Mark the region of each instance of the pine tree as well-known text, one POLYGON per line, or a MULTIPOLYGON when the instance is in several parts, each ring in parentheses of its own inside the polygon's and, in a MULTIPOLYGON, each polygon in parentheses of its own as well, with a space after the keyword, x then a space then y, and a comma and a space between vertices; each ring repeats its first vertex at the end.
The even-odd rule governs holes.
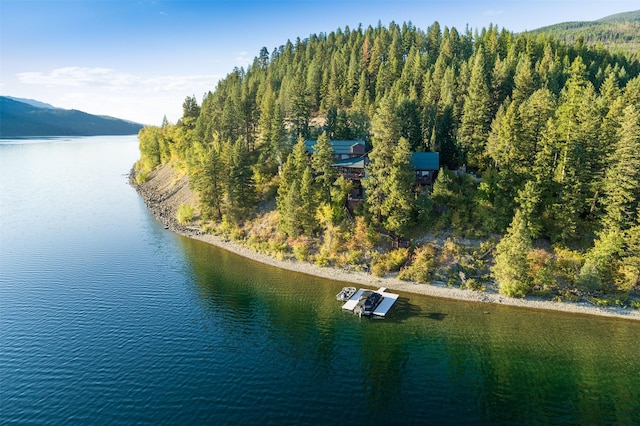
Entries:
POLYGON ((396 113, 401 124, 401 136, 407 139, 413 151, 425 151, 425 145, 423 142, 421 127, 420 113, 418 103, 415 99, 402 98, 399 102, 396 113))
POLYGON ((379 36, 374 39, 372 48, 371 53, 367 67, 367 70, 370 77, 370 81, 374 82, 377 77, 378 72, 383 61, 384 52, 385 48, 383 45, 383 40, 381 36, 379 36))
POLYGON ((279 166, 283 166, 286 149, 284 145, 285 139, 285 133, 284 120, 281 108, 279 104, 276 104, 271 122, 270 133, 270 138, 269 142, 271 155, 275 163, 279 166))
POLYGON ((494 64, 494 67, 491 74, 491 84, 492 106, 492 114, 495 114, 511 92, 511 81, 510 70, 508 69, 508 65, 506 61, 502 61, 499 55, 498 55, 494 64))
POLYGON ((618 140, 612 158, 611 164, 606 173, 603 185, 604 194, 602 202, 604 209, 603 225, 607 228, 613 228, 626 229, 632 227, 636 221, 640 199, 640 109, 629 105, 624 111, 624 115, 621 119, 621 125, 618 132, 618 140))
POLYGON ((528 272, 529 270, 527 255, 532 248, 532 244, 530 236, 528 232, 526 220, 521 210, 517 210, 507 232, 496 247, 496 251, 495 264, 492 268, 492 273, 498 283, 500 293, 512 297, 523 297, 530 291, 532 282, 528 272))
POLYGON ((479 49, 475 56, 468 89, 468 93, 465 97, 463 112, 458 137, 459 142, 464 150, 469 167, 483 170, 487 167, 485 147, 490 127, 491 119, 490 113, 491 105, 485 71, 484 67, 485 63, 483 51, 479 49))
POLYGON ((279 224, 282 231, 289 236, 297 236, 310 231, 311 225, 309 224, 315 216, 315 208, 317 208, 318 198, 314 183, 311 167, 304 140, 300 137, 286 161, 282 169, 276 202, 279 215, 279 224))
POLYGON ((536 154, 539 149, 541 139, 549 119, 552 118, 556 107, 555 99, 552 93, 547 89, 539 89, 526 99, 519 107, 520 126, 519 137, 521 138, 518 145, 521 155, 523 172, 531 172, 536 154))
POLYGON ((250 166, 249 153, 245 142, 240 138, 235 143, 226 145, 226 150, 225 157, 227 158, 226 179, 226 194, 229 212, 235 221, 239 221, 243 219, 248 208, 254 204, 254 192, 253 173, 250 166))
POLYGON ((367 201, 370 210, 377 218, 379 224, 382 224, 383 217, 381 207, 388 192, 388 186, 394 154, 395 146, 400 137, 400 125, 395 114, 395 101, 390 95, 383 99, 377 112, 373 120, 372 127, 374 135, 372 142, 373 146, 372 150, 369 155, 370 163, 368 169, 368 176, 363 182, 366 191, 367 201))
POLYGON ((456 131, 452 105, 446 105, 437 121, 436 130, 434 133, 434 141, 430 145, 432 150, 440 152, 440 164, 447 167, 452 170, 457 169, 461 164, 460 151, 456 141, 455 134, 456 131))
POLYGON ((600 165, 601 158, 600 145, 598 138, 600 118, 597 111, 597 105, 593 86, 585 78, 585 67, 580 56, 571 64, 571 75, 563 91, 556 114, 554 136, 559 149, 554 179, 559 184, 559 195, 552 209, 555 223, 559 225, 557 234, 552 236, 566 242, 577 238, 584 224, 584 220, 592 205, 595 192, 593 185, 600 181, 603 169, 600 165))
POLYGON ((298 189, 305 169, 308 164, 308 156, 304 142, 304 139, 299 138, 297 143, 294 145, 292 153, 288 156, 282 168, 282 171, 280 175, 280 181, 278 191, 278 200, 284 200, 294 182, 298 183, 298 189))
POLYGON ((300 184, 299 204, 297 219, 304 234, 311 237, 317 228, 316 216, 316 212, 320 204, 318 192, 311 168, 307 165, 304 170, 300 184))
POLYGON ((182 124, 189 127, 195 127, 196 121, 200 113, 200 108, 194 95, 190 97, 187 97, 183 103, 183 115, 181 121, 182 124))
POLYGON ((518 149, 521 138, 521 120, 519 114, 518 105, 512 102, 505 108, 501 106, 493 121, 491 131, 488 137, 486 150, 488 155, 493 159, 494 163, 500 170, 511 171, 520 166, 520 162, 524 159, 518 149))
POLYGON ((262 144, 269 145, 272 138, 272 123, 274 118, 276 98, 269 85, 268 85, 260 104, 260 116, 258 124, 258 131, 260 135, 260 140, 262 144))
POLYGON ((336 106, 332 104, 329 108, 327 112, 327 118, 326 123, 324 127, 328 138, 331 139, 335 139, 338 125, 338 111, 336 106))
POLYGON ((290 93, 291 99, 291 104, 288 116, 289 121, 292 125, 292 129, 295 135, 300 135, 303 137, 308 137, 310 115, 311 111, 309 97, 305 82, 302 78, 297 78, 294 82, 290 93))
POLYGON ((539 237, 542 231, 541 214, 541 197, 540 190, 536 181, 534 179, 526 182, 523 189, 518 192, 518 195, 515 201, 518 205, 518 208, 526 225, 529 235, 533 238, 539 237))
POLYGON ((620 260, 620 264, 615 283, 618 290, 625 292, 635 290, 640 290, 640 211, 635 226, 625 231, 624 237, 625 245, 625 251, 620 260))
POLYGON ((585 257, 585 263, 581 268, 576 281, 576 286, 581 290, 590 292, 603 290, 610 291, 614 289, 613 284, 617 277, 617 274, 620 263, 620 258, 624 251, 624 234, 620 229, 613 227, 603 232, 595 242, 594 246, 587 253, 585 257))
POLYGON ((413 220, 415 211, 415 197, 413 191, 415 180, 415 174, 412 167, 410 146, 408 140, 401 137, 393 152, 393 158, 389 178, 385 190, 386 193, 381 208, 381 212, 384 217, 383 226, 393 234, 399 236, 404 236, 407 229, 413 220))
POLYGON ((516 72, 514 78, 514 86, 512 97, 513 102, 518 105, 525 101, 536 89, 536 84, 534 78, 530 57, 527 53, 523 53, 516 68, 516 72))
POLYGON ((312 161, 312 165, 315 175, 315 179, 319 185, 321 198, 330 205, 331 202, 331 189, 334 182, 337 177, 337 171, 332 165, 334 162, 334 153, 333 148, 329 140, 326 132, 324 132, 318 139, 313 151, 312 161))
POLYGON ((278 197, 277 201, 279 214, 278 221, 278 229, 290 237, 296 237, 302 234, 303 230, 300 221, 301 206, 300 201, 300 185, 299 181, 293 181, 288 187, 288 191, 283 194, 278 193, 278 197))
POLYGON ((220 147, 217 139, 207 148, 199 144, 195 145, 191 155, 189 168, 190 172, 190 185, 199 195, 202 208, 203 217, 207 219, 211 218, 215 220, 221 219, 224 200, 224 185, 223 179, 225 167, 220 156, 220 147))

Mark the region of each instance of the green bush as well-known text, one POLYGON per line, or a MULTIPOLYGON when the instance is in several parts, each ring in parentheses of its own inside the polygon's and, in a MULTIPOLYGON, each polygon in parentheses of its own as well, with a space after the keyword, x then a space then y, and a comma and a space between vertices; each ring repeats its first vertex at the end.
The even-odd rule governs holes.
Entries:
POLYGON ((293 253, 295 258, 300 261, 307 261, 309 258, 310 252, 310 248, 308 245, 304 244, 297 244, 293 246, 293 253))
POLYGON ((555 259, 554 272, 558 277, 563 279, 568 284, 574 284, 577 276, 584 262, 584 256, 580 253, 561 246, 554 246, 555 259))
POLYGON ((454 287, 459 285, 460 281, 459 275, 455 273, 451 272, 447 277, 446 284, 449 287, 454 287))
POLYGON ((385 262, 381 259, 380 260, 380 256, 374 256, 371 263, 371 272, 374 276, 381 277, 387 274, 389 271, 385 262))
POLYGON ((185 225, 189 223, 193 220, 193 208, 189 205, 182 203, 178 208, 176 214, 176 218, 179 224, 185 225))
POLYGON ((284 259, 289 251, 289 247, 285 242, 277 240, 270 240, 269 243, 269 253, 276 256, 279 259, 284 259))
POLYGON ((464 284, 464 288, 471 290, 478 291, 485 291, 486 287, 480 282, 473 278, 470 278, 466 280, 464 284))
POLYGON ((351 265, 354 266, 359 264, 362 262, 364 255, 362 251, 358 250, 348 250, 341 256, 342 262, 347 265, 351 265))
POLYGON ((139 172, 138 174, 137 172, 135 179, 137 184, 139 184, 139 185, 146 182, 148 179, 148 173, 144 172, 139 172))
POLYGON ((415 250, 411 264, 400 271, 398 278, 402 280, 421 282, 425 283, 430 281, 435 270, 436 264, 437 248, 433 246, 429 245, 415 250))
POLYGON ((527 254, 527 258, 529 266, 529 275, 531 276, 534 289, 537 295, 549 294, 551 290, 557 287, 556 279, 553 273, 554 267, 553 257, 551 253, 541 249, 533 249, 527 254))
POLYGON ((322 267, 326 267, 330 265, 330 259, 329 254, 326 250, 322 250, 314 256, 313 262, 317 265, 322 267))
POLYGON ((409 252, 408 249, 397 249, 390 252, 379 254, 372 259, 371 269, 373 274, 376 276, 383 276, 392 271, 399 271, 402 266, 407 262, 409 252))

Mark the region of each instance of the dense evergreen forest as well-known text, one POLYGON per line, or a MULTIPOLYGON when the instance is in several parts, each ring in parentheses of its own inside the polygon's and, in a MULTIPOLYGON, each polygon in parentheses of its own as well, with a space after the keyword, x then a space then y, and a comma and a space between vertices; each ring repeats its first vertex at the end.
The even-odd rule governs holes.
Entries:
POLYGON ((419 281, 442 280, 451 285, 480 289, 496 280, 502 293, 512 296, 534 294, 568 298, 599 295, 618 303, 632 302, 640 286, 640 63, 629 54, 562 42, 548 34, 515 34, 493 26, 477 31, 443 28, 436 22, 423 32, 410 23, 354 29, 347 28, 291 41, 270 51, 264 47, 248 69, 235 69, 199 102, 191 96, 183 103, 183 117, 175 124, 144 128, 140 133, 141 160, 137 163, 138 180, 143 182, 158 165, 170 163, 187 174, 201 204, 182 208, 181 221, 198 217, 210 232, 225 232, 257 250, 327 265, 369 270, 379 275, 396 270, 401 278, 419 281), (364 184, 366 200, 352 212, 344 207, 351 182, 335 173, 329 139, 365 139, 371 160, 364 184), (439 151, 441 168, 432 187, 415 188, 409 157, 413 151, 439 151), (306 154, 303 139, 319 139, 312 159, 306 154), (409 248, 390 249, 400 237, 413 242, 409 248))

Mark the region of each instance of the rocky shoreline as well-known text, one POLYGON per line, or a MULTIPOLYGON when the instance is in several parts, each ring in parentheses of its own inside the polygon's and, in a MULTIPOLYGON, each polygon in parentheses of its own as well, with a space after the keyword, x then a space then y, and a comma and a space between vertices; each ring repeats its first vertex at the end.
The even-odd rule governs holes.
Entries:
POLYGON ((193 203, 196 199, 195 194, 190 190, 187 176, 178 177, 170 166, 165 165, 150 173, 148 180, 142 184, 136 184, 135 172, 132 168, 129 178, 130 183, 142 197, 147 207, 165 228, 184 236, 205 242, 253 260, 280 268, 338 281, 371 287, 382 286, 397 291, 424 295, 434 297, 482 303, 491 303, 537 309, 640 320, 640 310, 618 306, 600 307, 584 302, 559 302, 529 297, 522 299, 509 298, 490 289, 484 292, 449 287, 437 283, 427 284, 403 281, 393 277, 379 278, 367 273, 350 271, 334 268, 317 266, 311 263, 287 260, 283 261, 257 252, 218 236, 205 233, 198 227, 180 225, 176 219, 177 208, 183 203, 193 203))

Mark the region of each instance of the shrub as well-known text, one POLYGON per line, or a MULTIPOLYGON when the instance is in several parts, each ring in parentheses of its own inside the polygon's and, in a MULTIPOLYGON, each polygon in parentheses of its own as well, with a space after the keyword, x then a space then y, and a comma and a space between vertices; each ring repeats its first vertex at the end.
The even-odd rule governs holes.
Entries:
POLYGON ((616 279, 617 266, 619 263, 620 256, 624 249, 624 237, 622 232, 616 229, 612 229, 605 232, 603 232, 595 242, 594 246, 586 253, 584 263, 578 274, 576 281, 576 286, 582 290, 587 291, 611 290, 612 284, 616 279))
POLYGON ((136 183, 140 185, 148 180, 148 172, 144 171, 141 170, 136 173, 135 178, 136 183))
POLYGON ((298 239, 292 243, 293 253, 295 258, 300 261, 307 261, 310 256, 311 245, 309 240, 303 239, 298 239))
POLYGON ((408 249, 399 249, 376 255, 372 260, 371 269, 373 274, 381 277, 392 271, 399 271, 402 266, 407 262, 409 252, 408 249))
POLYGON ((387 265, 382 262, 372 262, 371 269, 371 271, 373 275, 378 277, 382 277, 388 273, 389 271, 386 266, 387 265))
POLYGON ((390 271, 399 271, 402 266, 407 262, 409 255, 409 250, 405 248, 400 248, 402 249, 397 249, 389 252, 387 257, 390 271))
POLYGON ((379 237, 372 227, 369 226, 363 217, 357 216, 355 219, 355 226, 350 237, 346 239, 346 245, 349 250, 362 250, 364 251, 371 250, 378 241, 379 237))
POLYGON ((331 256, 334 261, 336 266, 341 267, 350 267, 359 265, 364 262, 364 254, 362 251, 355 249, 348 249, 343 251, 336 255, 331 256))
POLYGON ((453 287, 458 285, 460 282, 460 280, 459 275, 452 272, 447 275, 447 276, 447 278, 446 285, 449 287, 453 287))
POLYGON ((435 270, 436 264, 437 248, 431 245, 426 245, 415 250, 413 258, 410 265, 401 270, 398 276, 399 279, 426 283, 430 281, 435 270))
POLYGON ((464 288, 476 291, 485 291, 486 287, 480 282, 473 278, 468 278, 464 284, 464 288))
POLYGON ((189 204, 182 203, 178 208, 176 214, 176 218, 178 222, 183 225, 190 223, 193 219, 193 209, 189 204))
POLYGON ((317 265, 323 267, 329 266, 330 264, 330 258, 329 254, 326 250, 322 250, 314 256, 313 262, 317 265))
POLYGON ((461 253, 461 247, 457 245, 455 241, 451 238, 447 238, 443 244, 441 256, 441 263, 453 262, 458 261, 461 253))
POLYGON ((240 241, 244 240, 245 236, 245 235, 242 229, 237 227, 233 227, 229 235, 230 238, 235 241, 240 241))
POLYGON ((573 284, 583 264, 584 260, 583 255, 580 253, 561 246, 556 246, 554 249, 556 259, 555 264, 554 272, 568 283, 573 284))
POLYGON ((274 255, 281 260, 285 258, 289 250, 289 246, 284 242, 276 239, 269 241, 269 253, 274 255))
POLYGON ((527 258, 529 266, 529 274, 531 277, 534 289, 539 292, 546 293, 556 287, 556 281, 553 272, 554 266, 552 254, 542 249, 533 249, 527 254, 527 258))

